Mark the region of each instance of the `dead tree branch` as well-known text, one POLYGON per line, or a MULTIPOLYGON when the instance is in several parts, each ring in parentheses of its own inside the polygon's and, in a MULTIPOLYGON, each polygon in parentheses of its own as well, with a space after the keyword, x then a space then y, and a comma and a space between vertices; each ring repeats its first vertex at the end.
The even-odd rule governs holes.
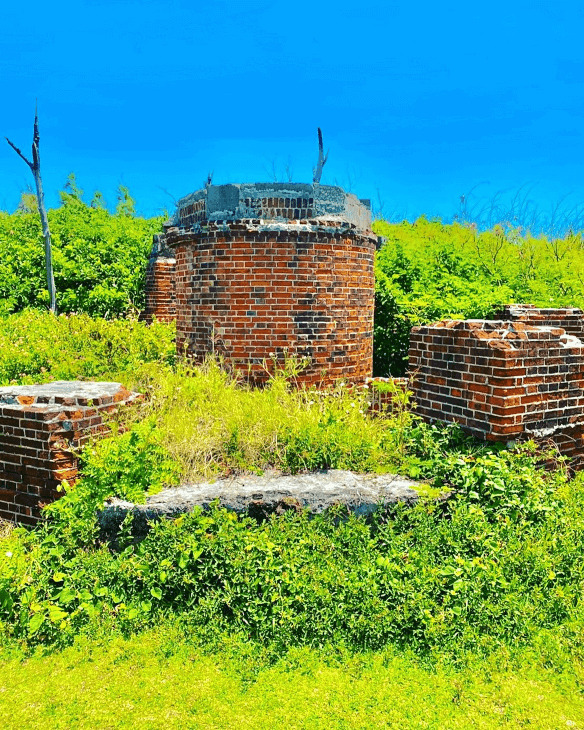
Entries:
POLYGON ((318 128, 319 153, 317 167, 313 169, 313 184, 319 184, 321 179, 322 173, 323 168, 326 163, 328 159, 329 150, 328 149, 326 155, 323 155, 323 146, 322 133, 320 128, 318 128))
POLYGON ((41 176, 39 142, 40 140, 38 118, 38 112, 35 105, 35 117, 32 150, 32 162, 6 137, 7 142, 26 163, 29 167, 34 177, 36 186, 36 194, 39 213, 41 221, 45 246, 45 261, 47 281, 50 303, 50 311, 56 314, 56 298, 52 259, 52 252, 51 239, 48 218, 44 203, 44 195, 41 176))

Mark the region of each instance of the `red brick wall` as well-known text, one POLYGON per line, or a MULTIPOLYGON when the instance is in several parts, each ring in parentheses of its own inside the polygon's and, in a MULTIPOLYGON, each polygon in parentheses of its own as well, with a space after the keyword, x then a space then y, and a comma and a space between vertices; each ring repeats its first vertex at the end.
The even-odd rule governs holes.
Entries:
POLYGON ((145 285, 145 311, 141 314, 140 319, 150 323, 155 316, 158 321, 172 322, 176 319, 175 272, 175 260, 167 258, 157 258, 148 268, 145 285))
POLYGON ((146 275, 145 286, 145 310, 140 314, 140 319, 150 323, 155 316, 158 321, 170 322, 176 320, 175 267, 175 259, 172 253, 164 248, 164 235, 155 235, 146 275))
POLYGON ((104 423, 104 415, 116 410, 119 406, 133 401, 138 396, 121 387, 113 394, 95 398, 90 402, 83 398, 57 398, 58 403, 48 404, 43 403, 43 397, 37 398, 33 395, 17 395, 13 397, 0 399, 0 517, 23 524, 33 524, 38 521, 42 505, 53 501, 63 494, 56 489, 64 479, 74 483, 78 476, 78 460, 74 450, 81 446, 93 435, 97 435, 109 429, 104 423))
POLYGON ((299 379, 308 383, 331 382, 340 377, 362 382, 372 372, 372 342, 374 291, 373 261, 376 239, 372 234, 358 231, 354 225, 330 221, 300 221, 297 225, 285 223, 262 227, 256 219, 225 222, 210 222, 197 231, 187 232, 171 229, 167 235, 167 245, 176 253, 177 351, 199 357, 216 351, 255 382, 268 378, 261 361, 287 354, 310 358, 310 364, 299 379))
POLYGON ((474 435, 489 440, 506 440, 518 438, 553 439, 566 454, 584 451, 581 425, 584 421, 584 344, 560 328, 530 326, 522 321, 446 321, 412 329, 409 366, 418 413, 426 419, 460 423, 474 435))
POLYGON ((495 314, 494 320, 521 321, 534 326, 547 326, 563 328, 568 333, 584 340, 584 314, 580 308, 565 308, 551 309, 538 308, 530 304, 513 304, 504 306, 502 310, 495 314))

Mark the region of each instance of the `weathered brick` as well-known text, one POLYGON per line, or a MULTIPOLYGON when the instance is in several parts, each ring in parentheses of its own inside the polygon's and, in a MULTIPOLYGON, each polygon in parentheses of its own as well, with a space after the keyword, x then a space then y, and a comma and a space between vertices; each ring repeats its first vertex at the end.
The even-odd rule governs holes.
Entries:
POLYGON ((56 489, 63 478, 73 481, 77 478, 77 458, 69 449, 77 449, 93 435, 97 436, 107 431, 104 414, 136 400, 136 394, 129 393, 118 384, 107 384, 93 388, 112 391, 112 395, 87 399, 83 394, 92 391, 92 383, 54 383, 46 386, 5 387, 0 389, 0 395, 22 397, 23 403, 18 407, 0 402, 0 518, 14 519, 25 524, 32 524, 39 519, 41 504, 52 501, 60 496, 56 489), (15 433, 24 434, 15 438, 15 433), (92 399, 93 405, 86 405, 92 399), (77 388, 79 396, 74 395, 77 388))
POLYGON ((429 420, 457 421, 478 437, 493 440, 516 438, 552 439, 564 453, 584 455, 583 433, 584 429, 584 343, 571 339, 567 348, 565 324, 568 320, 572 337, 584 336, 583 317, 581 310, 538 310, 530 306, 506 307, 501 321, 443 321, 424 327, 415 328, 410 343, 410 371, 413 377, 414 400, 418 403, 420 415, 429 420), (458 363, 454 361, 463 344, 469 354, 458 363), (453 396, 462 402, 455 407, 451 406, 453 396), (514 320, 517 311, 521 321, 514 320))

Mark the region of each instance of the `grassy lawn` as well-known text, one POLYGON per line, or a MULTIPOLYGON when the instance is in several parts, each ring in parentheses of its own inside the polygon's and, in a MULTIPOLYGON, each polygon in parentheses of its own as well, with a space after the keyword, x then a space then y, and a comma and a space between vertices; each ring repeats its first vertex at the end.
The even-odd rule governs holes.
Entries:
POLYGON ((496 669, 496 662, 479 664, 471 670, 429 669, 410 659, 391 652, 355 655, 341 661, 309 649, 292 649, 274 664, 259 666, 257 657, 244 652, 208 654, 184 642, 170 650, 163 633, 152 631, 132 640, 114 639, 110 642, 85 642, 55 654, 0 659, 0 711, 4 730, 36 728, 169 728, 314 728, 584 728, 584 699, 580 690, 581 670, 560 674, 542 668, 496 669))

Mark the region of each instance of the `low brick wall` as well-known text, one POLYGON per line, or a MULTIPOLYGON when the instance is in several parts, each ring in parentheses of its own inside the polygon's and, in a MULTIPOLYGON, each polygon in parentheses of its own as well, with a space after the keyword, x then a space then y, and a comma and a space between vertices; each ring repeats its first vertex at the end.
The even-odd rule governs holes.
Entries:
POLYGON ((518 321, 534 326, 547 326, 564 329, 566 333, 584 340, 584 316, 582 310, 578 308, 538 308, 530 304, 511 304, 504 307, 494 315, 493 320, 518 321))
POLYGON ((503 441, 533 438, 537 440, 552 439, 565 454, 584 453, 582 435, 584 424, 584 343, 560 327, 533 326, 522 321, 470 321, 444 321, 412 329, 409 357, 409 369, 418 413, 429 421, 458 422, 475 436, 492 441, 503 441))
POLYGON ((60 381, 44 385, 0 387, 0 517, 23 524, 34 524, 40 518, 40 508, 61 496, 57 488, 63 480, 74 482, 78 476, 78 461, 75 451, 91 437, 108 431, 106 415, 136 400, 139 396, 126 390, 118 383, 99 383, 60 381))

